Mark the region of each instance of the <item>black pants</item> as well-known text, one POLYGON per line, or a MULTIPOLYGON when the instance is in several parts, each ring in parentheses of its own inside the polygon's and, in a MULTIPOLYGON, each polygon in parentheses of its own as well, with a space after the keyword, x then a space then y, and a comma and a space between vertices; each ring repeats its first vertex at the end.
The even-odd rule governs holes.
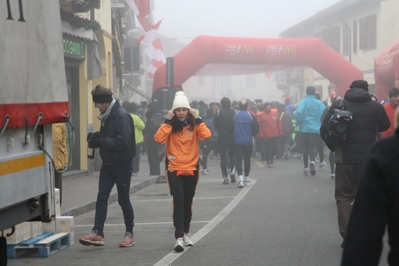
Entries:
POLYGON ((311 161, 315 161, 316 153, 316 148, 320 137, 319 134, 315 133, 301 133, 301 137, 303 141, 304 149, 303 157, 304 167, 307 168, 308 168, 309 156, 311 161))
POLYGON ((221 161, 220 164, 221 169, 223 178, 228 178, 227 167, 230 169, 235 169, 235 155, 234 144, 228 144, 220 143, 219 141, 219 152, 221 161), (227 163, 227 159, 228 157, 229 161, 227 163))
POLYGON ((150 171, 150 175, 160 175, 160 168, 159 151, 161 146, 162 145, 154 141, 154 136, 150 134, 147 138, 147 152, 148 160, 150 171))
POLYGON ((213 150, 218 150, 218 142, 216 141, 213 141, 209 142, 205 142, 207 143, 200 142, 199 145, 202 154, 202 158, 200 158, 199 162, 203 169, 207 169, 207 165, 208 157, 209 153, 213 150))
POLYGON ((138 173, 139 171, 140 161, 141 151, 142 143, 138 143, 137 145, 136 143, 136 154, 134 158, 133 159, 133 173, 138 173))
POLYGON ((343 239, 345 239, 346 235, 351 212, 353 206, 353 202, 356 196, 356 188, 359 181, 359 177, 363 167, 363 164, 346 164, 336 163, 335 188, 335 196, 338 214, 338 221, 339 231, 343 239))
POLYGON ((194 176, 177 176, 175 171, 166 171, 167 181, 169 186, 170 192, 173 198, 173 222, 175 229, 175 239, 183 237, 184 233, 189 233, 191 218, 192 220, 192 207, 193 199, 199 179, 199 175, 198 170, 194 170, 194 176))
POLYGON ((252 145, 248 146, 235 145, 235 152, 236 164, 235 162, 237 173, 239 176, 243 174, 242 162, 244 161, 244 171, 245 177, 249 176, 251 165, 251 161, 250 163, 252 151, 252 145))

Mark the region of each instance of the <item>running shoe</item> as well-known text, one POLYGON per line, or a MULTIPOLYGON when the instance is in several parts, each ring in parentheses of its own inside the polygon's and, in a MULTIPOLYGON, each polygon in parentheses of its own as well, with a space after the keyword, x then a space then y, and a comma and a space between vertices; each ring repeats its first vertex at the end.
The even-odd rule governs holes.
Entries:
POLYGON ((182 237, 178 238, 177 237, 174 247, 174 251, 176 252, 180 252, 184 251, 184 246, 183 248, 184 242, 184 241, 182 237))
POLYGON ((185 233, 183 237, 183 240, 184 246, 193 246, 193 242, 192 241, 190 238, 190 234, 186 233, 185 233))
POLYGON ((104 242, 104 238, 98 234, 99 233, 95 230, 94 229, 91 233, 91 234, 84 236, 79 239, 80 244, 88 246, 90 245, 97 246, 104 246, 105 244, 104 242))
POLYGON ((316 173, 315 166, 315 162, 313 161, 312 160, 309 164, 310 169, 310 173, 313 177, 316 173))
POLYGON ((119 246, 122 247, 130 247, 134 245, 135 244, 134 235, 132 233, 128 232, 126 232, 123 239, 120 243, 119 246))

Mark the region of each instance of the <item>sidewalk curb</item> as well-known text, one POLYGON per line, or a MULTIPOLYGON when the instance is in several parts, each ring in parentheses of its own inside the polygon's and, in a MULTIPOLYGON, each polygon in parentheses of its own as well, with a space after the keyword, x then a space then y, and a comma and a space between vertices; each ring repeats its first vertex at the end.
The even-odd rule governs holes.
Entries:
MULTIPOLYGON (((88 203, 81 205, 83 206, 77 206, 73 208, 62 213, 60 214, 63 216, 77 216, 86 213, 95 209, 96 204, 96 200, 94 197, 93 201, 87 202, 88 203)), ((144 181, 131 184, 130 190, 130 194, 132 194, 150 185, 158 183, 158 179, 161 177, 158 176, 154 177, 150 177, 146 180, 144 181)), ((118 196, 117 192, 111 192, 108 202, 109 204, 118 200, 118 196)))

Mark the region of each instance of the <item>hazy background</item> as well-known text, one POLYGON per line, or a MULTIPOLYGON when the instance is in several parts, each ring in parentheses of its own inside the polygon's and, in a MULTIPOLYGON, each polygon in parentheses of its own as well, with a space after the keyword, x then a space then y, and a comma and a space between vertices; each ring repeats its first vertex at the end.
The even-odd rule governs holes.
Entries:
POLYGON ((185 42, 189 42, 195 37, 199 35, 228 36, 235 37, 277 37, 281 32, 324 9, 340 1, 341 0, 278 0, 274 1, 268 0, 155 0, 153 12, 155 23, 161 19, 163 19, 158 32, 169 37, 185 42))

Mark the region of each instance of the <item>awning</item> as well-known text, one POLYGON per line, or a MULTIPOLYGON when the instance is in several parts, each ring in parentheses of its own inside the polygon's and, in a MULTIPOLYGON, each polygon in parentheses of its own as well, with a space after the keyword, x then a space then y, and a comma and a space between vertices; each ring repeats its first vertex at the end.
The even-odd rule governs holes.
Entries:
POLYGON ((81 28, 77 29, 73 29, 71 25, 67 22, 63 21, 61 21, 62 28, 62 32, 73 36, 82 38, 87 40, 96 41, 98 41, 97 40, 93 31, 89 29, 81 28))
POLYGON ((102 74, 102 68, 98 50, 97 46, 98 44, 98 40, 93 30, 81 28, 77 29, 73 29, 71 25, 67 22, 61 20, 62 26, 62 32, 66 34, 85 39, 89 41, 87 44, 88 52, 87 50, 88 56, 88 79, 99 78, 102 74))

